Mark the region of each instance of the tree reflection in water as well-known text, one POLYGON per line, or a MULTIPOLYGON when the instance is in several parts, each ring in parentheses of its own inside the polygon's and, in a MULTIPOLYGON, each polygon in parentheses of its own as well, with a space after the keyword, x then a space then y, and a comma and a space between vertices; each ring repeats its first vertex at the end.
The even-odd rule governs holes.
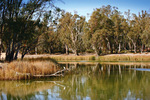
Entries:
POLYGON ((138 68, 145 67, 147 68, 149 66, 137 65, 117 65, 103 64, 95 63, 97 64, 83 65, 75 64, 69 66, 72 67, 77 66, 72 73, 69 73, 64 79, 65 83, 63 85, 67 86, 66 90, 60 90, 61 98, 69 100, 70 99, 84 99, 88 98, 92 100, 103 99, 111 99, 115 100, 120 99, 150 99, 149 92, 150 94, 150 89, 149 91, 150 85, 150 73, 148 72, 138 71, 130 69, 131 68, 138 68))
POLYGON ((48 80, 36 81, 27 81, 29 82, 21 81, 1 81, 0 84, 0 99, 40 99, 46 99, 44 100, 53 99, 74 100, 86 99, 90 100, 105 99, 110 99, 114 100, 121 99, 150 99, 149 92, 150 94, 150 72, 132 70, 132 68, 147 68, 150 66, 146 65, 128 65, 120 64, 122 65, 112 64, 102 64, 98 63, 86 64, 80 64, 76 63, 70 64, 66 63, 61 65, 65 67, 70 69, 70 71, 66 73, 64 77, 52 78, 46 79, 48 80))

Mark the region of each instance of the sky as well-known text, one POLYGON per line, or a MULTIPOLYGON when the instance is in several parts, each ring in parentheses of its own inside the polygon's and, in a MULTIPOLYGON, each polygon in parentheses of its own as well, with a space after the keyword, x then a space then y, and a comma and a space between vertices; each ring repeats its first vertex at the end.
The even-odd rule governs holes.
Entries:
POLYGON ((62 9, 63 9, 68 12, 72 12, 70 13, 74 14, 75 10, 79 15, 84 16, 88 19, 89 19, 91 14, 95 10, 93 9, 100 8, 104 5, 105 6, 109 5, 113 6, 118 7, 118 10, 122 12, 124 14, 125 11, 129 11, 127 10, 130 9, 131 13, 139 14, 137 13, 142 11, 140 10, 145 10, 149 12, 150 14, 150 0, 62 0, 64 2, 61 2, 61 0, 57 0, 58 1, 55 1, 54 5, 61 8, 62 9), (90 14, 89 16, 87 16, 87 13, 90 14))

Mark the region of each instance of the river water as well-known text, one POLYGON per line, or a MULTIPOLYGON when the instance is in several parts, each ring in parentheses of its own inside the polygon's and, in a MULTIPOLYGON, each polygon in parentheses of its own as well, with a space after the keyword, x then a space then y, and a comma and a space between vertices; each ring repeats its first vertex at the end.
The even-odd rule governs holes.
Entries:
POLYGON ((148 64, 112 64, 106 63, 108 64, 92 63, 85 63, 81 62, 83 63, 64 63, 60 65, 62 66, 69 69, 69 71, 64 73, 64 77, 57 77, 42 79, 38 79, 27 81, 0 81, 0 100, 150 100, 150 70, 149 72, 150 65, 148 64))

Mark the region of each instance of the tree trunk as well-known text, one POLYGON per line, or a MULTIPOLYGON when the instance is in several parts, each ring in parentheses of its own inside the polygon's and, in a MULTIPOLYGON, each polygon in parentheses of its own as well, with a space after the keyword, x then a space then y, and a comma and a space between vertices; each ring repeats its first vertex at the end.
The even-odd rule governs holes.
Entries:
POLYGON ((116 54, 118 54, 118 51, 119 47, 118 49, 119 44, 117 43, 115 44, 114 45, 114 49, 116 54))
POLYGON ((143 51, 143 45, 142 43, 141 50, 141 54, 143 51))
POLYGON ((52 52, 50 46, 48 49, 48 53, 51 54, 52 52))
POLYGON ((37 55, 37 47, 35 47, 35 55, 37 55))
POLYGON ((23 59, 25 55, 26 54, 22 54, 21 59, 22 61, 23 59))
POLYGON ((134 53, 137 53, 136 50, 137 52, 136 47, 136 43, 133 43, 134 47, 134 53))
POLYGON ((68 45, 65 45, 66 53, 66 55, 69 55, 69 50, 68 45))
POLYGON ((98 50, 94 45, 93 47, 97 56, 99 56, 100 55, 98 50))
POLYGON ((7 61, 11 62, 11 61, 13 61, 14 58, 15 48, 14 48, 14 44, 12 44, 12 47, 11 46, 10 43, 7 48, 7 51, 6 51, 6 58, 5 59, 7 61), (10 48, 12 48, 10 49, 10 48))
POLYGON ((15 55, 14 60, 17 60, 19 51, 20 49, 20 45, 22 45, 18 43, 18 47, 15 55))
POLYGON ((110 54, 112 50, 111 49, 111 48, 109 40, 107 44, 108 51, 110 54))
POLYGON ((118 51, 120 54, 121 50, 121 43, 119 43, 119 48, 118 46, 119 49, 118 51))
POLYGON ((13 61, 14 55, 14 51, 11 51, 11 53, 7 53, 6 55, 6 59, 5 60, 10 62, 13 61))
POLYGON ((74 53, 77 57, 78 56, 78 52, 75 48, 74 53))
POLYGON ((14 60, 17 60, 19 51, 18 49, 15 55, 14 60))
POLYGON ((132 47, 130 42, 128 42, 129 47, 129 51, 130 49, 132 52, 132 47))

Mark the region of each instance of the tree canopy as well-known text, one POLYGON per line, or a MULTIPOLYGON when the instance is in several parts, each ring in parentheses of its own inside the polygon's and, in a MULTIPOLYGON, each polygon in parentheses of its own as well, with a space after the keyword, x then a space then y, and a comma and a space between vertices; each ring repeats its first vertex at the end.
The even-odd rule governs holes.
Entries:
POLYGON ((22 0, 0 0, 0 37, 2 40, 2 45, 3 51, 6 51, 6 60, 11 61, 17 58, 18 53, 22 53, 22 60, 24 55, 37 47, 39 53, 64 53, 69 54, 70 52, 76 55, 80 53, 84 53, 89 52, 96 53, 96 55, 100 55, 112 53, 139 52, 148 51, 150 46, 150 40, 149 42, 150 32, 150 14, 146 11, 141 11, 138 15, 134 14, 131 14, 130 10, 124 13, 120 12, 117 7, 113 7, 109 5, 103 6, 100 8, 96 8, 91 15, 89 21, 86 21, 86 18, 77 14, 77 13, 73 14, 62 10, 54 6, 52 0, 29 0, 25 2, 22 0))

